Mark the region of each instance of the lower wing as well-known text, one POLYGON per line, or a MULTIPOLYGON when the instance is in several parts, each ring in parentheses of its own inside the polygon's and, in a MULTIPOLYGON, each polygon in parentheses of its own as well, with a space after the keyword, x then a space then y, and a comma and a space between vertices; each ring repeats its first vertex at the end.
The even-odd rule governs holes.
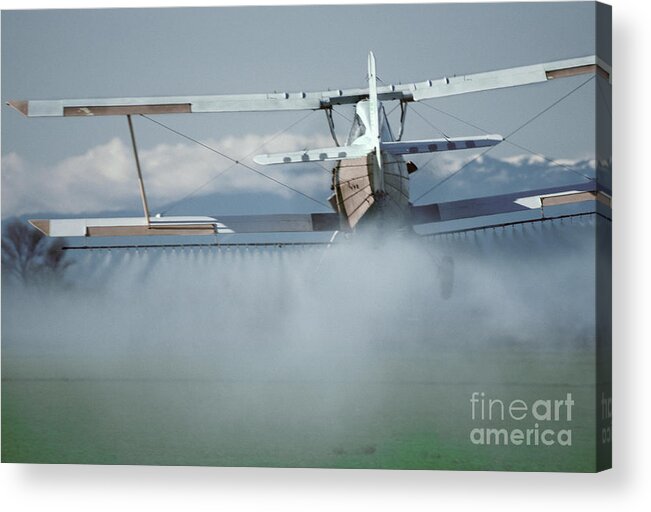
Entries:
MULTIPOLYGON (((611 219, 611 198, 607 191, 598 189, 594 182, 583 183, 508 194, 415 206, 411 207, 411 224, 416 225, 432 225, 438 232, 452 233, 513 224, 528 223, 594 213, 611 219), (505 219, 509 214, 528 213, 527 218, 505 219), (581 205, 580 211, 571 207, 581 205)), ((331 232, 342 231, 339 213, 312 213, 308 214, 290 214, 196 217, 187 216, 173 217, 151 217, 148 222, 144 217, 91 218, 75 219, 34 219, 29 222, 46 235, 53 237, 102 237, 159 236, 164 235, 185 236, 236 234, 331 232)))

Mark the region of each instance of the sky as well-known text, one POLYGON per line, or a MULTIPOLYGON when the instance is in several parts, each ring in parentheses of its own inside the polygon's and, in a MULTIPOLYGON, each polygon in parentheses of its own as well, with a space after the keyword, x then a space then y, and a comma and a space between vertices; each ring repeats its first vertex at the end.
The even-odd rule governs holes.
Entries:
MULTIPOLYGON (((93 376, 133 371, 139 377, 158 370, 168 379, 173 368, 181 378, 238 362, 242 379, 259 378, 260 371, 292 383, 319 369, 334 381, 344 380, 339 370, 352 347, 365 362, 405 337, 403 317, 415 342, 413 361, 421 357, 424 341, 471 348, 514 340, 523 346, 549 347, 551 338, 564 347, 589 342, 594 324, 595 222, 579 218, 576 223, 549 223, 464 237, 443 237, 426 246, 402 241, 369 247, 340 244, 332 251, 307 253, 272 249, 83 251, 72 268, 75 285, 52 294, 11 290, 3 304, 3 349, 10 355, 56 353, 56 357, 37 357, 34 373, 70 377, 71 369, 93 376), (439 257, 450 256, 454 262, 454 294, 447 302, 439 297, 439 257), (268 350, 247 351, 247 340, 268 342, 268 350), (24 319, 35 309, 41 312, 35 322, 24 319)), ((589 55, 595 52, 593 3, 446 5, 9 12, 2 15, 2 99, 204 94, 315 90, 364 86, 368 50, 374 50, 382 82, 407 82, 589 55)), ((122 118, 27 119, 4 106, 2 112, 2 216, 138 214, 140 204, 126 121, 122 118)), ((135 123, 151 210, 196 215, 324 211, 323 207, 247 170, 232 167, 220 157, 139 117, 135 123), (173 203, 204 184, 210 184, 176 208, 173 203)), ((322 112, 164 116, 156 119, 239 160, 249 154, 332 145, 322 112), (265 144, 274 134, 296 123, 291 129, 265 144)), ((502 144, 421 201, 450 200, 583 180, 517 147, 502 144)), ((594 157, 594 108, 597 92, 593 82, 516 134, 513 141, 587 173, 594 157)), ((578 77, 522 88, 437 100, 430 104, 494 133, 509 134, 587 79, 578 77)), ((481 134, 479 130, 423 105, 411 105, 405 139, 481 134)), ((478 153, 419 155, 420 171, 413 176, 412 197, 417 198, 478 153)), ((268 168, 263 171, 323 202, 329 194, 329 171, 314 165, 268 168)), ((346 137, 352 107, 339 109, 335 119, 340 138, 346 137)), ((275 418, 272 406, 257 399, 248 406, 275 418)), ((101 418, 102 397, 89 394, 101 418)), ((405 356, 404 343, 387 357, 405 356)), ((384 390, 378 386, 376 400, 382 404, 384 390)), ((354 367, 356 378, 366 374, 354 367)), ((475 368, 486 367, 479 357, 475 368)))
MULTIPOLYGON (((169 9, 6 11, 2 12, 2 217, 46 213, 60 216, 114 212, 138 214, 140 204, 126 121, 120 117, 65 119, 27 119, 3 104, 9 99, 35 99, 235 93, 334 89, 363 86, 366 80, 366 59, 369 49, 376 54, 379 78, 386 83, 408 82, 595 54, 594 5, 591 1, 560 3, 270 7, 169 9)), ((134 120, 152 212, 195 214, 327 211, 324 207, 243 168, 231 168, 230 162, 142 118, 134 120)), ((237 159, 252 154, 332 145, 324 116, 320 113, 248 113, 160 116, 156 119, 237 159), (271 136, 295 123, 293 127, 265 145, 271 136)), ((493 133, 508 134, 586 80, 582 76, 530 86, 435 100, 427 103, 493 133)), ((594 80, 512 137, 517 144, 565 163, 594 159, 594 105, 597 92, 594 80)), ((478 130, 424 105, 413 105, 404 139, 481 134, 478 130)), ((319 165, 266 168, 261 170, 323 202, 329 194, 329 177, 319 165)), ((471 151, 418 157, 416 163, 424 167, 412 180, 412 197, 416 197, 477 154, 471 151)), ((422 203, 485 194, 486 180, 479 178, 480 165, 474 165, 459 175, 465 186, 446 185, 423 197, 422 203)), ((494 159, 514 160, 530 153, 503 143, 488 154, 494 159)), ((340 107, 335 119, 339 139, 345 139, 353 107, 340 107)), ((521 174, 501 184, 503 192, 533 188, 528 179, 521 174)), ((567 183, 566 170, 554 173, 567 183)), ((397 111, 389 117, 397 123, 397 111)))

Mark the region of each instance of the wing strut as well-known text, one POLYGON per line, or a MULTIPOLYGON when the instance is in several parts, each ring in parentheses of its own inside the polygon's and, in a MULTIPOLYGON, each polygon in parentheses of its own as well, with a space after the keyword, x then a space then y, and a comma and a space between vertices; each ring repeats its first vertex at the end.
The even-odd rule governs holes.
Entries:
POLYGON ((401 100, 400 103, 401 114, 400 117, 400 127, 398 136, 396 137, 396 141, 401 142, 404 131, 406 118, 407 108, 407 104, 406 102, 401 100))
POLYGON ((330 108, 325 108, 324 111, 326 115, 331 135, 337 147, 340 147, 340 144, 338 140, 336 135, 334 122, 332 114, 332 107, 328 107, 330 108))
POLYGON ((147 227, 150 227, 150 214, 146 194, 137 148, 131 115, 127 113, 127 117, 130 134, 138 178, 140 193, 143 206, 145 220, 147 227))

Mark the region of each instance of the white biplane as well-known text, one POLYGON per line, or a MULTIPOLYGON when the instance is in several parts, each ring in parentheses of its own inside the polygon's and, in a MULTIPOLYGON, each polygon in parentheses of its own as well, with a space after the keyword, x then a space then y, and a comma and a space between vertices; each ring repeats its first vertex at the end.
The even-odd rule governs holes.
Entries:
POLYGON ((558 217, 548 215, 545 207, 591 202, 594 212, 610 208, 610 191, 600 186, 597 179, 589 179, 581 183, 486 197, 415 206, 409 202, 409 177, 418 167, 404 159, 407 155, 492 147, 500 143, 503 136, 482 134, 463 137, 405 141, 402 137, 408 104, 442 97, 538 83, 584 74, 598 75, 610 82, 611 68, 599 58, 591 56, 487 72, 398 85, 378 85, 374 54, 368 54, 368 87, 315 92, 97 99, 8 101, 9 105, 29 117, 62 117, 123 115, 128 119, 144 213, 142 217, 55 219, 34 219, 29 222, 50 237, 109 237, 159 235, 215 235, 236 233, 337 232, 357 231, 368 225, 381 232, 410 229, 414 225, 480 218, 489 219, 480 226, 496 226, 489 220, 495 215, 537 210, 542 214, 525 222, 558 217), (264 165, 315 162, 335 162, 332 177, 331 213, 256 215, 212 217, 204 216, 163 216, 150 214, 137 149, 131 116, 138 115, 281 111, 324 110, 335 146, 331 147, 255 156, 255 164, 264 165), (355 113, 349 137, 344 145, 340 145, 336 137, 332 115, 334 106, 355 104, 355 113), (383 106, 388 102, 398 102, 401 109, 400 125, 395 136, 383 106))

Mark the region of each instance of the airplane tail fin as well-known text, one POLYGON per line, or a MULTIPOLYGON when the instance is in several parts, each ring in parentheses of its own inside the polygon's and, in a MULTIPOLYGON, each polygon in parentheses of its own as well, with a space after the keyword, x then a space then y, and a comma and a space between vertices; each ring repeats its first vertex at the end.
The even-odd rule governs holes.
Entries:
POLYGON ((373 182, 375 191, 384 191, 384 177, 382 169, 382 164, 380 128, 380 117, 378 96, 377 89, 377 83, 376 64, 374 54, 370 50, 368 58, 368 76, 369 90, 368 101, 369 103, 370 139, 372 146, 372 150, 375 154, 375 162, 373 174, 374 177, 373 182))
POLYGON ((375 58, 373 53, 371 50, 368 57, 368 78, 369 88, 368 88, 370 128, 372 140, 378 144, 380 136, 379 129, 379 106, 377 88, 377 79, 375 58))

